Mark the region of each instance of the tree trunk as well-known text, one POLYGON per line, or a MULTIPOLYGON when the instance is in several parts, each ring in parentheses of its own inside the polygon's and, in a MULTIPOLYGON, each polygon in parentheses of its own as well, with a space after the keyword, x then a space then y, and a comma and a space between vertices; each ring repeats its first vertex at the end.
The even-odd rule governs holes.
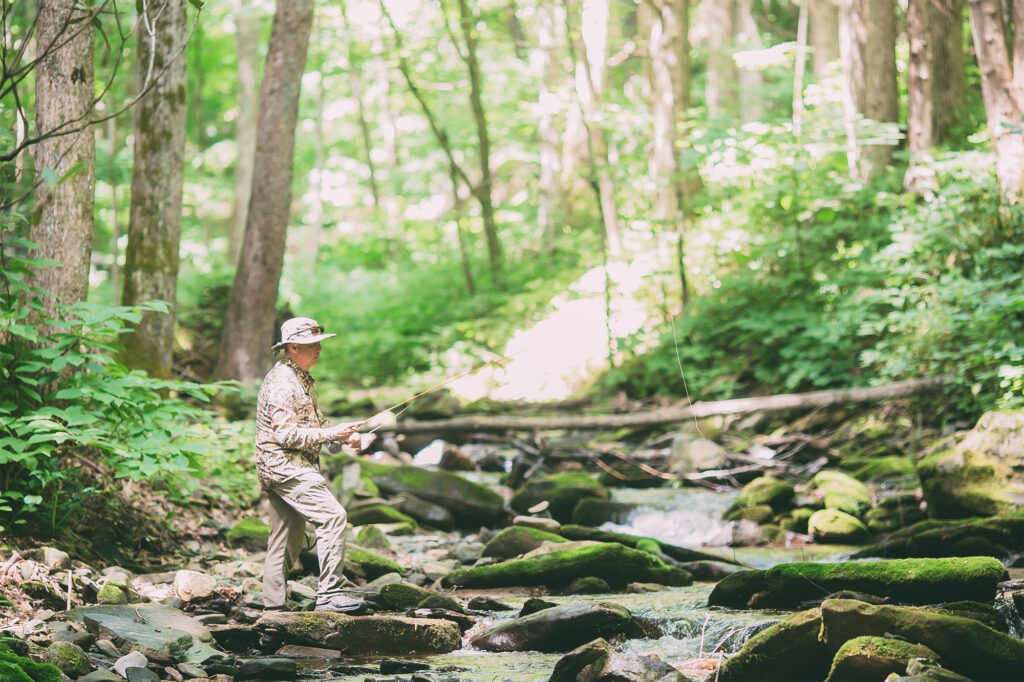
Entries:
POLYGON ((705 93, 708 115, 711 120, 736 116, 738 105, 738 71, 733 55, 733 37, 736 32, 736 0, 714 0, 701 4, 704 10, 707 30, 707 68, 705 93))
POLYGON ((839 60, 839 10, 835 0, 805 0, 809 24, 809 41, 812 52, 813 73, 819 81, 831 74, 833 64, 839 60))
MULTIPOLYGON (((43 299, 45 313, 53 315, 58 304, 68 304, 86 299, 94 229, 95 157, 94 131, 87 126, 79 132, 48 137, 35 145, 35 197, 29 239, 39 246, 32 257, 52 259, 60 263, 62 267, 48 267, 34 275, 32 283, 51 294, 43 299)), ((35 69, 35 132, 37 136, 81 125, 90 119, 94 97, 93 29, 90 9, 56 0, 38 0, 36 47, 40 57, 35 69)))
POLYGON ((538 127, 540 148, 539 157, 540 171, 538 185, 538 222, 542 231, 544 247, 550 249, 564 221, 565 207, 560 180, 560 135, 555 123, 555 118, 561 108, 559 93, 562 87, 562 74, 559 65, 560 56, 559 49, 564 40, 564 32, 559 29, 564 23, 564 8, 553 3, 543 2, 537 7, 538 39, 538 49, 532 52, 538 62, 536 71, 542 74, 540 86, 538 127))
POLYGON ((244 237, 253 181, 253 165, 256 143, 258 96, 258 68, 259 22, 256 9, 246 0, 234 0, 234 12, 236 24, 236 41, 238 80, 238 115, 235 123, 237 146, 234 179, 234 192, 229 239, 229 251, 232 263, 237 267, 244 237))
POLYGON ((840 0, 840 48, 843 66, 843 94, 849 170, 852 178, 866 182, 883 172, 891 159, 894 149, 893 145, 873 141, 866 132, 865 127, 876 128, 879 123, 898 123, 898 97, 895 58, 895 12, 893 0, 840 0))
MULTIPOLYGON (((763 80, 761 70, 757 68, 743 67, 738 69, 738 101, 740 118, 745 123, 759 120, 764 112, 763 80)), ((762 44, 759 30, 753 15, 753 0, 737 0, 734 30, 736 30, 735 45, 738 50, 761 50, 762 44)))
POLYGON ((609 429, 677 423, 711 416, 810 409, 855 403, 883 401, 890 399, 935 392, 950 380, 949 374, 936 377, 904 381, 880 386, 827 390, 797 394, 787 394, 699 403, 688 406, 625 414, 544 417, 472 417, 448 420, 426 421, 406 421, 376 430, 391 433, 434 433, 472 431, 539 430, 568 429, 609 429))
POLYGON ((151 300, 164 300, 171 306, 167 313, 144 312, 140 321, 124 339, 123 360, 128 367, 141 369, 158 378, 170 378, 174 343, 174 310, 179 261, 179 246, 182 222, 182 198, 187 105, 186 90, 186 55, 184 49, 187 38, 185 0, 160 0, 148 5, 149 17, 142 23, 150 28, 140 33, 136 70, 136 85, 141 89, 153 73, 162 73, 153 83, 148 95, 140 101, 135 112, 134 149, 131 190, 131 207, 122 298, 123 305, 134 305, 151 300))
POLYGON ((481 207, 481 215, 492 273, 492 278, 496 283, 500 283, 503 257, 494 215, 493 200, 493 181, 490 166, 490 144, 485 112, 482 101, 482 82, 479 63, 476 53, 477 36, 475 26, 477 19, 469 8, 467 0, 459 0, 459 8, 460 24, 466 45, 465 60, 469 72, 470 84, 470 101, 477 132, 478 154, 481 176, 480 181, 472 189, 481 207))
POLYGON ((933 116, 932 130, 934 141, 939 143, 950 139, 951 128, 963 118, 966 99, 966 78, 963 39, 963 0, 932 0, 930 4, 929 23, 929 39, 932 57, 930 73, 932 82, 933 116))
POLYGON ((933 190, 927 159, 934 144, 933 125, 933 84, 931 76, 932 50, 930 41, 933 34, 930 29, 931 0, 909 0, 907 12, 907 32, 909 44, 909 60, 907 76, 908 98, 908 109, 907 124, 910 159, 904 182, 905 189, 911 193, 928 194, 933 190))
POLYGON ((251 387, 261 378, 269 363, 270 347, 275 337, 275 309, 283 261, 292 194, 294 145, 300 91, 314 12, 313 0, 279 0, 276 7, 260 95, 254 175, 260 182, 259 190, 252 193, 242 251, 228 306, 215 376, 221 379, 235 379, 251 387))
POLYGON ((120 305, 122 277, 121 273, 119 241, 121 234, 121 228, 118 215, 118 171, 117 158, 118 150, 117 127, 117 117, 106 120, 106 134, 110 147, 109 164, 107 170, 108 180, 111 190, 110 206, 111 218, 110 224, 111 234, 110 244, 111 256, 111 265, 110 280, 114 306, 120 305))
POLYGON ((1024 6, 1019 2, 1011 3, 1013 9, 1004 8, 1000 0, 969 0, 971 26, 982 82, 982 92, 990 135, 996 158, 996 170, 1002 192, 1010 202, 1019 202, 1024 196, 1024 109, 1024 6), (1010 44, 1009 28, 1011 21, 1015 21, 1015 31, 1010 44))

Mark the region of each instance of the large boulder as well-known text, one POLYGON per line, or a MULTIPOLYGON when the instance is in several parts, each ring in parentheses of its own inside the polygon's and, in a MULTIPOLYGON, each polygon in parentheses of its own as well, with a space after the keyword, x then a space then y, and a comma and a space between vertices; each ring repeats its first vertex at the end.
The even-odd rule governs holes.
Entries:
POLYGON ((485 544, 481 554, 482 556, 500 559, 508 559, 522 555, 541 546, 544 542, 559 543, 568 542, 565 538, 559 535, 541 530, 524 526, 512 526, 502 530, 485 544))
POLYGON ((560 659, 555 666, 547 682, 619 682, 626 680, 637 682, 688 682, 688 678, 667 663, 653 655, 640 655, 622 654, 615 652, 605 639, 598 638, 571 651, 560 659))
POLYGON ((925 520, 892 533, 876 544, 864 548, 853 554, 851 558, 884 557, 893 558, 916 557, 939 557, 985 555, 1004 559, 1024 551, 1024 511, 1018 511, 987 518, 975 518, 959 520, 925 520))
POLYGON ((828 674, 834 653, 818 636, 821 629, 821 615, 819 609, 811 609, 797 614, 758 633, 748 640, 737 654, 725 661, 719 669, 717 676, 718 682, 763 682, 767 680, 823 680, 828 674))
POLYGON ((456 474, 445 471, 433 471, 414 466, 390 466, 359 460, 363 470, 382 493, 393 495, 407 493, 445 508, 450 512, 458 525, 468 528, 478 528, 483 525, 490 525, 508 515, 502 497, 490 488, 470 481, 456 474))
POLYGON ((608 638, 620 636, 639 637, 644 634, 626 607, 609 603, 570 602, 496 625, 472 638, 471 643, 474 647, 490 651, 523 651, 564 652, 597 638, 608 638))
POLYGON ((176 660, 200 664, 222 657, 221 653, 212 647, 214 639, 210 631, 197 620, 171 607, 160 604, 136 604, 132 605, 108 605, 77 608, 67 612, 68 619, 85 625, 89 632, 98 638, 109 639, 126 648, 158 651, 176 660))
POLYGON ((869 536, 868 527, 858 518, 836 508, 830 508, 815 511, 808 520, 808 532, 819 544, 854 544, 862 541, 869 536))
POLYGON ((777 565, 764 571, 743 571, 727 576, 717 584, 709 597, 709 605, 746 609, 756 594, 761 607, 794 608, 804 602, 822 598, 843 590, 850 590, 912 604, 929 604, 944 601, 972 600, 986 602, 994 599, 998 583, 1005 578, 1006 570, 999 561, 990 557, 963 557, 928 559, 899 559, 870 562, 843 562, 829 563, 797 562, 777 565))
POLYGON ((742 510, 759 505, 768 505, 775 513, 781 513, 789 509, 792 505, 795 493, 794 486, 787 481, 770 476, 762 476, 751 481, 745 485, 732 505, 723 514, 724 520, 737 520, 742 510))
POLYGON ((599 577, 618 590, 633 582, 648 582, 676 586, 690 585, 693 579, 690 573, 680 568, 669 566, 656 557, 646 552, 625 547, 617 543, 598 543, 572 549, 554 551, 534 557, 510 560, 494 564, 454 570, 442 579, 442 587, 480 587, 537 586, 562 587, 581 577, 599 577))
POLYGON ((890 637, 870 636, 857 636, 843 643, 834 656, 831 669, 825 682, 846 682, 854 680, 885 680, 890 673, 902 674, 906 672, 909 661, 915 658, 937 659, 938 655, 930 649, 922 645, 890 637))
POLYGON ((592 476, 582 472, 569 472, 550 475, 528 481, 513 494, 509 504, 515 511, 524 514, 537 504, 545 501, 549 503, 548 509, 552 517, 562 523, 569 523, 576 505, 584 498, 610 499, 609 491, 592 476))
POLYGON ((963 435, 952 445, 926 456, 917 463, 917 470, 930 516, 938 518, 960 518, 972 516, 990 516, 1003 512, 1024 507, 1024 411, 986 412, 972 430, 963 435))
POLYGON ((859 636, 895 636, 907 641, 921 644, 935 651, 944 666, 971 679, 982 680, 1003 680, 1020 679, 1024 668, 1024 642, 995 630, 973 619, 941 614, 927 610, 885 605, 874 605, 855 600, 833 599, 824 601, 821 607, 821 639, 833 647, 859 636))
POLYGON ((396 655, 446 653, 459 648, 461 644, 460 630, 456 623, 448 620, 381 616, 367 616, 355 617, 337 613, 315 612, 273 612, 264 614, 253 626, 272 639, 285 643, 331 648, 350 656, 375 654, 396 655))

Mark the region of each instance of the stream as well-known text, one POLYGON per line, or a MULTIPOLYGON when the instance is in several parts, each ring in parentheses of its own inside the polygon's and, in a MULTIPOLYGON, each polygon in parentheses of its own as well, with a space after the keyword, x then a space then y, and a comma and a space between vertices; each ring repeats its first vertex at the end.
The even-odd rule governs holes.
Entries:
MULTIPOLYGON (((657 639, 634 639, 621 644, 616 648, 629 653, 653 653, 697 680, 701 676, 683 663, 735 653, 748 638, 791 613, 768 611, 734 611, 707 607, 707 599, 715 583, 703 582, 686 587, 670 588, 659 592, 561 596, 543 596, 545 600, 561 604, 568 601, 613 602, 628 608, 633 614, 657 621, 664 635, 657 639)), ((698 549, 728 533, 729 524, 720 520, 723 511, 732 503, 738 491, 716 492, 700 488, 619 489, 612 492, 615 501, 641 505, 626 524, 604 524, 603 529, 651 537, 668 543, 698 549)), ((463 648, 447 654, 401 658, 426 663, 432 670, 421 673, 437 680, 510 681, 521 682, 547 680, 562 654, 531 652, 493 653, 471 648, 467 640, 501 620, 514 618, 529 595, 509 596, 508 589, 495 596, 517 610, 488 614, 463 636, 463 648)), ((788 561, 825 561, 843 558, 850 547, 808 545, 790 548, 734 548, 707 546, 703 550, 741 561, 756 569, 788 561)), ((367 659, 305 660, 305 679, 349 681, 396 678, 378 673, 379 658, 367 659)), ((391 539, 397 545, 429 541, 427 536, 408 536, 391 539)))

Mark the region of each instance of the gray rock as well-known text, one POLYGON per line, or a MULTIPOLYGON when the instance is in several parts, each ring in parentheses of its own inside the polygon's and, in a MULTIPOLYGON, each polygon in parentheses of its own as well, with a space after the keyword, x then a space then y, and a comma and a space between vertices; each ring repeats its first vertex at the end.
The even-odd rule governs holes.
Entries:
POLYGON ((148 668, 142 667, 130 667, 125 669, 125 675, 127 682, 159 682, 160 678, 158 674, 148 668))
POLYGON ((609 638, 617 636, 636 637, 642 634, 629 611, 620 605, 608 603, 571 602, 540 611, 536 613, 494 626, 473 638, 470 643, 478 648, 490 651, 524 651, 531 650, 545 652, 567 651, 600 637, 609 638))
POLYGON ((557 534, 562 525, 561 523, 554 519, 521 515, 513 518, 512 525, 524 526, 557 534))
POLYGON ((127 677, 126 670, 131 667, 140 667, 145 668, 148 663, 148 660, 145 655, 138 651, 132 651, 117 660, 114 665, 114 669, 121 677, 127 677))
POLYGON ((688 434, 679 434, 674 437, 671 445, 670 454, 667 466, 668 471, 674 474, 683 474, 723 468, 728 454, 721 446, 709 440, 688 434))
POLYGON ((456 623, 446 620, 377 616, 354 617, 330 612, 313 612, 303 613, 271 612, 265 614, 253 627, 284 643, 340 649, 345 655, 376 654, 390 654, 445 653, 459 648, 461 644, 460 632, 456 623))
POLYGON ((187 663, 181 663, 176 667, 182 675, 187 679, 206 678, 208 673, 201 667, 187 663))
POLYGON ((101 638, 96 641, 95 646, 100 652, 109 657, 115 659, 122 657, 122 653, 118 648, 111 640, 105 638, 101 638))
POLYGON ((70 642, 84 650, 90 649, 96 642, 96 637, 90 633, 71 630, 62 630, 54 633, 53 638, 56 641, 70 642))
POLYGON ((202 599, 212 595, 217 585, 215 577, 197 571, 181 570, 175 574, 173 586, 175 594, 187 602, 202 599))
POLYGON ((629 680, 635 682, 687 682, 687 678, 672 666, 653 655, 617 654, 604 639, 598 638, 572 651, 557 662, 548 682, 593 682, 629 680))
POLYGON ((117 605, 96 606, 73 609, 66 614, 70 620, 83 623, 91 633, 100 638, 123 641, 125 647, 136 647, 165 652, 176 660, 202 664, 207 661, 221 656, 220 652, 212 648, 213 638, 209 630, 196 620, 175 609, 159 604, 140 604, 131 606, 117 605))
POLYGON ((297 675, 297 665, 295 660, 287 658, 267 658, 247 659, 238 668, 235 680, 294 680, 297 675))
POLYGON ((77 682, 122 682, 123 678, 113 672, 104 670, 97 670, 90 673, 77 679, 77 682))
POLYGON ((52 570, 59 569, 69 568, 71 564, 70 556, 67 553, 55 548, 49 547, 42 547, 40 551, 42 563, 52 570))

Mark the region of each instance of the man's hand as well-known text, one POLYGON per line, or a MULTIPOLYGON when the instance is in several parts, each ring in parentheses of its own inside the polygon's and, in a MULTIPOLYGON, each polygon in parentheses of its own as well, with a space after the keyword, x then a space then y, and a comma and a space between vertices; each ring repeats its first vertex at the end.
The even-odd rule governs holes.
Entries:
POLYGON ((354 442, 359 444, 359 435, 358 430, 366 421, 356 421, 342 424, 332 427, 331 440, 347 442, 351 445, 354 442))

